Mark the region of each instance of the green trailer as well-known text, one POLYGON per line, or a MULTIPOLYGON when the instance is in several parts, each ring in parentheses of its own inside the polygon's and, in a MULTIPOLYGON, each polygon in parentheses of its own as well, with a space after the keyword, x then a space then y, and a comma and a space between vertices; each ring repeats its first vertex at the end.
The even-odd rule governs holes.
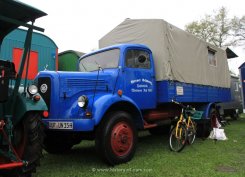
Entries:
POLYGON ((58 54, 58 70, 61 71, 77 71, 77 64, 80 57, 85 54, 85 53, 77 51, 72 50, 69 50, 62 52, 58 54))

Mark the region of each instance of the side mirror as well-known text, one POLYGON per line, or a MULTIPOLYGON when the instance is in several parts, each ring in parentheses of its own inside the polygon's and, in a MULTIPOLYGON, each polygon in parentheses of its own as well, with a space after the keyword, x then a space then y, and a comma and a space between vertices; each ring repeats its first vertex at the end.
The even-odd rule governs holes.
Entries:
POLYGON ((141 54, 138 58, 138 62, 140 63, 144 63, 147 59, 146 56, 142 55, 141 54))

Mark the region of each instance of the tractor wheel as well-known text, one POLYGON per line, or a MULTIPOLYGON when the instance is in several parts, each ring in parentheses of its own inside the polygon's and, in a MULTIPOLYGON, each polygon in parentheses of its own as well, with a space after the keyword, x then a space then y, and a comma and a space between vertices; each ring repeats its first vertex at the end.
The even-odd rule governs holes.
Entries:
POLYGON ((131 160, 133 157, 135 153, 137 141, 137 135, 135 126, 131 116, 128 113, 120 111, 118 112, 114 112, 107 115, 101 123, 96 131, 96 137, 95 141, 96 145, 96 149, 97 151, 105 161, 111 165, 114 165, 127 162, 131 160))
POLYGON ((3 173, 4 176, 19 177, 30 177, 33 172, 36 172, 36 167, 40 165, 40 159, 42 155, 42 146, 44 135, 44 127, 42 123, 41 122, 40 114, 36 112, 31 112, 26 114, 25 118, 13 128, 13 146, 19 156, 21 160, 27 162, 27 165, 24 166, 20 168, 17 168, 9 170, 4 170, 3 173))

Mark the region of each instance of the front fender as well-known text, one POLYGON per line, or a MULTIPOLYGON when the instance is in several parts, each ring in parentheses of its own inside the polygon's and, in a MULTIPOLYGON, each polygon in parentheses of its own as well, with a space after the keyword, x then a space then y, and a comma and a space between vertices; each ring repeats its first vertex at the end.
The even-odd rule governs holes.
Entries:
POLYGON ((93 116, 95 123, 95 125, 98 125, 108 109, 114 104, 120 102, 127 102, 132 104, 138 111, 143 123, 143 118, 141 112, 139 108, 133 100, 126 96, 121 96, 108 94, 100 97, 96 99, 93 105, 93 116))
POLYGON ((22 95, 19 94, 17 98, 17 102, 18 104, 16 105, 13 117, 13 124, 17 124, 19 122, 26 112, 33 111, 43 111, 48 110, 46 104, 42 98, 38 101, 36 102, 31 99, 32 98, 27 98, 26 96, 22 95))

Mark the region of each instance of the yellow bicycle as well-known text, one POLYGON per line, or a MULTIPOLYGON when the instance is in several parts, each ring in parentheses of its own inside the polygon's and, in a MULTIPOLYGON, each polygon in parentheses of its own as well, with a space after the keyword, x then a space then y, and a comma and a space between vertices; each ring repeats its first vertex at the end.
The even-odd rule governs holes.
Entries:
POLYGON ((194 140, 195 142, 196 132, 196 124, 192 119, 192 117, 194 113, 198 113, 199 115, 198 117, 200 118, 202 114, 202 111, 197 111, 189 105, 186 106, 179 102, 172 100, 173 103, 177 104, 182 107, 181 114, 179 119, 177 122, 176 126, 172 128, 170 132, 169 143, 170 150, 177 152, 178 152, 182 151, 187 143, 189 144, 193 144, 194 140))

